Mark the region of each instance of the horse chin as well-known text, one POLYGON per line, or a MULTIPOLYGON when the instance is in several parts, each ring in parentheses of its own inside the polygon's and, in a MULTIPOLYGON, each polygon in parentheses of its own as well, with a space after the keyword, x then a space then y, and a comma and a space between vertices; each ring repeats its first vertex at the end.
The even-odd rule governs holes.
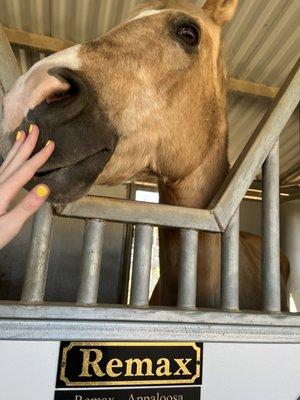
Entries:
POLYGON ((78 199, 86 194, 104 168, 111 157, 114 149, 103 148, 104 149, 72 165, 37 173, 29 182, 25 187, 28 191, 38 184, 46 184, 50 189, 50 195, 48 199, 51 203, 59 204, 63 203, 64 204, 72 202, 78 199))

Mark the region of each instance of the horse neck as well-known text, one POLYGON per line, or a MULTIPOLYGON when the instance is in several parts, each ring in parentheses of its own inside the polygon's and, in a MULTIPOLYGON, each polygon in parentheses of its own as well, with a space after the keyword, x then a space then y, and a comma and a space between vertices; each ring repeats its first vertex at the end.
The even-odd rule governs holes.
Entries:
MULTIPOLYGON (((227 155, 227 136, 223 141, 219 141, 219 145, 211 150, 206 158, 198 168, 186 177, 173 183, 162 183, 159 185, 160 203, 172 205, 190 207, 203 209, 207 207, 227 174, 229 169, 229 165, 227 155)), ((219 307, 219 302, 220 290, 219 286, 220 278, 220 235, 200 232, 199 237, 197 292, 197 305, 204 307, 219 307)), ((160 229, 160 247, 161 281, 161 301, 162 305, 175 305, 177 296, 177 287, 178 265, 180 241, 180 236, 178 231, 170 229, 160 229), (164 291, 163 288, 169 288, 164 291)))

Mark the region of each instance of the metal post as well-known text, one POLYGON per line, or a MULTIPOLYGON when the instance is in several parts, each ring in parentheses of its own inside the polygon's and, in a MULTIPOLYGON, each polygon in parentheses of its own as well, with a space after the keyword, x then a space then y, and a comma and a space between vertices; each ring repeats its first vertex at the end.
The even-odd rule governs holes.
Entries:
POLYGON ((178 295, 177 306, 180 308, 196 308, 197 275, 197 269, 198 247, 198 231, 195 230, 181 229, 180 254, 178 286, 178 295))
POLYGON ((21 301, 30 303, 35 302, 43 302, 45 288, 48 265, 50 247, 52 228, 52 219, 53 219, 51 206, 49 203, 45 203, 41 209, 35 215, 33 223, 30 248, 26 268, 24 282, 22 292, 21 301))
POLYGON ((263 303, 263 310, 270 312, 279 312, 281 309, 280 271, 280 237, 279 214, 279 144, 278 141, 267 158, 263 166, 263 176, 262 221, 262 281, 263 303))
MULTIPOLYGON (((0 23, 0 104, 2 104, 2 99, 4 94, 11 88, 13 84, 17 79, 20 76, 21 72, 17 64, 17 62, 13 52, 2 27, 0 23)), ((1 130, 1 122, 3 117, 2 112, 2 107, 0 107, 0 138, 2 133, 1 130)))
POLYGON ((235 310, 239 309, 239 207, 226 230, 222 235, 221 277, 221 308, 229 310, 235 310))
POLYGON ((77 298, 77 303, 88 304, 92 304, 97 302, 101 262, 104 233, 104 227, 105 225, 103 221, 94 219, 86 222, 83 246, 83 250, 81 274, 79 288, 77 298))
POLYGON ((131 293, 130 304, 133 306, 138 306, 140 307, 149 305, 149 289, 150 283, 151 263, 151 259, 153 235, 153 228, 148 225, 136 225, 135 231, 134 250, 134 255, 132 273, 131 293))
POLYGON ((20 75, 21 73, 19 68, 15 57, 10 45, 4 32, 0 23, 0 83, 2 87, 4 92, 8 91, 16 80, 20 75))

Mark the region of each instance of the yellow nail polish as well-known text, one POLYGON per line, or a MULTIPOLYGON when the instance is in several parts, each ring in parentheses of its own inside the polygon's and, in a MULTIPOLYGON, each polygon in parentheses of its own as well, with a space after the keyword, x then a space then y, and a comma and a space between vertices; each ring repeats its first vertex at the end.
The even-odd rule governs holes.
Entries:
POLYGON ((30 124, 29 129, 29 133, 31 133, 34 126, 33 124, 30 124))
POLYGON ((49 146, 52 142, 51 140, 48 140, 45 146, 45 147, 49 146))
POLYGON ((36 189, 36 194, 41 198, 45 197, 48 193, 49 191, 47 187, 43 185, 38 185, 36 189))
POLYGON ((22 132, 20 131, 18 131, 16 135, 16 141, 20 140, 22 136, 22 132))

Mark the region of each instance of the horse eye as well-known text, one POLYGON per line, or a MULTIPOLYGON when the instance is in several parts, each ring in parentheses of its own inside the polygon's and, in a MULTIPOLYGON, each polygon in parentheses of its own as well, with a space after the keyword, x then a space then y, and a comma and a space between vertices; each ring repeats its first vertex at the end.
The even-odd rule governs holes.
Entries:
POLYGON ((199 32, 196 26, 189 24, 183 24, 178 27, 176 33, 177 36, 188 45, 194 47, 198 45, 199 41, 199 32))

